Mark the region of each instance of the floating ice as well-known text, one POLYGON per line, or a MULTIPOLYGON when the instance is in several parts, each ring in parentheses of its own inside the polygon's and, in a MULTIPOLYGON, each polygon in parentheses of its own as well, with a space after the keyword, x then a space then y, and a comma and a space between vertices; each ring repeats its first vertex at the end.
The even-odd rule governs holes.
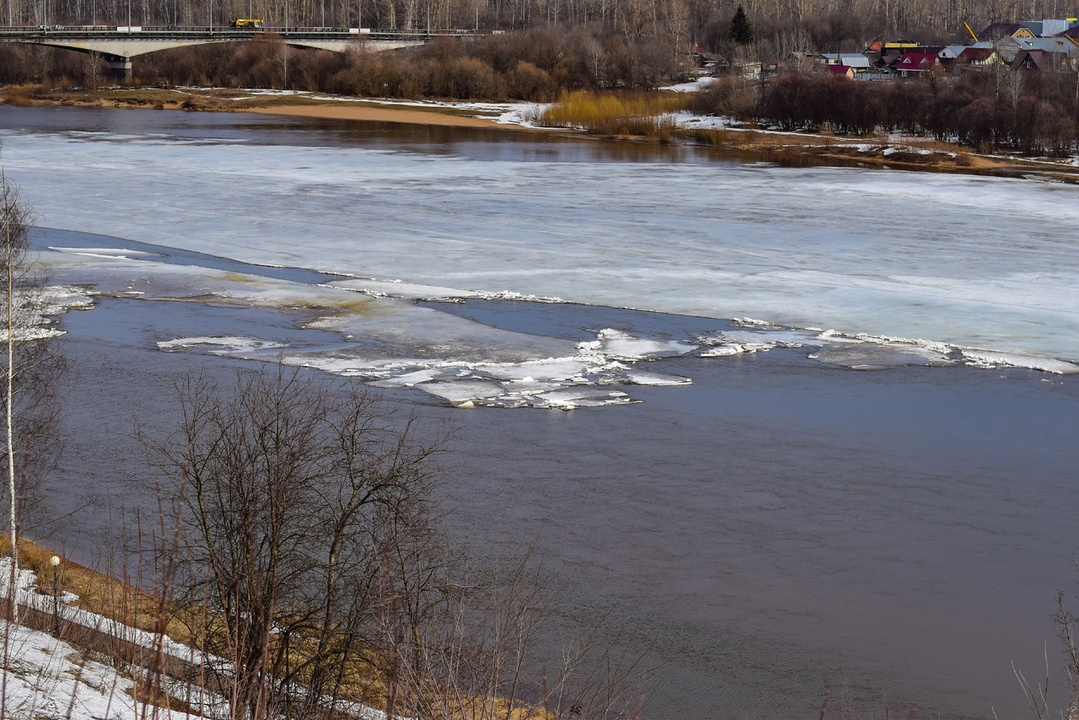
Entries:
POLYGON ((283 347, 282 344, 252 338, 234 337, 203 337, 179 338, 167 341, 159 341, 157 344, 160 349, 169 351, 186 350, 198 347, 205 347, 214 348, 211 352, 218 354, 229 354, 248 351, 283 347))
MULTIPOLYGON (((1007 364, 1065 373, 1079 358, 1079 264, 1071 238, 1079 215, 1077 188, 990 178, 674 161, 610 162, 562 145, 424 149, 420 145, 362 146, 343 140, 328 148, 252 131, 218 137, 199 128, 194 142, 180 120, 149 132, 114 132, 20 131, 4 133, 5 164, 52 226, 129 238, 76 250, 59 240, 48 262, 58 261, 64 282, 130 301, 170 299, 244 307, 275 308, 295 316, 297 330, 287 348, 202 346, 190 349, 262 358, 279 351, 285 360, 380 382, 424 372, 404 382, 418 389, 435 383, 490 382, 504 388, 504 402, 531 403, 554 387, 595 387, 639 381, 643 361, 694 353, 710 358, 798 348, 820 361, 860 369, 910 364, 1007 364), (494 330, 438 312, 424 313, 410 301, 420 298, 459 302, 475 297, 594 304, 736 320, 737 327, 699 339, 599 334, 581 349, 567 340, 494 330), (148 270, 156 258, 130 249, 135 240, 261 265, 333 272, 324 287, 190 267, 148 270), (303 329, 335 331, 342 342, 311 341, 303 329), (566 366, 554 372, 522 364, 556 358, 566 366), (999 355, 962 355, 959 348, 989 348, 999 355), (811 325, 839 328, 832 334, 810 331, 811 325)), ((477 112, 514 112, 515 108, 476 107, 477 112)), ((895 137, 886 144, 899 148, 910 143, 895 137)))
POLYGON ((976 367, 991 368, 1011 367, 1032 369, 1057 374, 1072 374, 1079 373, 1079 364, 1059 360, 1035 357, 1013 353, 992 352, 984 350, 962 349, 961 351, 964 361, 968 364, 976 367))
POLYGON ((865 370, 914 365, 954 365, 954 348, 946 344, 923 340, 870 335, 863 333, 848 335, 831 330, 822 331, 782 328, 763 321, 742 319, 737 322, 743 328, 720 332, 714 335, 703 336, 698 340, 707 348, 699 355, 704 358, 716 358, 767 351, 777 348, 815 348, 806 356, 824 363, 842 366, 857 370, 865 370))
MULTIPOLYGON (((240 359, 277 361, 359 379, 381 387, 413 388, 461 407, 575 407, 620 404, 631 401, 626 393, 608 389, 612 385, 681 385, 689 380, 632 367, 637 362, 684 354, 695 349, 696 345, 633 336, 627 332, 604 328, 594 340, 582 343, 495 328, 400 298, 379 298, 356 294, 367 282, 356 279, 310 284, 252 274, 159 262, 149 254, 138 262, 106 248, 103 252, 84 253, 56 252, 50 261, 54 272, 95 286, 93 291, 134 302, 168 299, 209 304, 272 308, 295 316, 296 330, 287 340, 247 336, 186 336, 159 341, 156 347, 167 352, 200 352, 240 359), (309 339, 306 331, 333 332, 341 340, 309 339)), ((385 282, 384 286, 401 290, 401 295, 427 297, 441 294, 448 289, 414 284, 385 282)))
POLYGON ((482 296, 478 292, 459 289, 404 282, 397 280, 382 280, 353 278, 347 280, 333 281, 325 284, 329 287, 351 290, 378 297, 387 297, 422 300, 440 300, 461 299, 482 296))
POLYGON ((76 255, 82 255, 90 257, 133 258, 153 256, 155 254, 149 252, 126 249, 102 248, 79 248, 57 247, 49 247, 51 251, 76 255))
POLYGON ((578 344, 578 349, 583 355, 590 356, 594 354, 598 357, 629 360, 638 360, 646 358, 671 357, 685 354, 694 350, 694 346, 673 341, 659 341, 634 337, 622 331, 611 329, 603 329, 597 336, 596 340, 578 344))

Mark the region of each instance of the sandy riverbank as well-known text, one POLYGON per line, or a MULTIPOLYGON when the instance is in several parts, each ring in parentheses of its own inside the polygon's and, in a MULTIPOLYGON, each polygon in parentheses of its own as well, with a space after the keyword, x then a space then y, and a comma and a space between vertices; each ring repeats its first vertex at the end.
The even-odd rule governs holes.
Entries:
POLYGON ((429 110, 398 107, 373 107, 369 105, 348 106, 328 105, 277 106, 251 107, 247 111, 261 114, 321 119, 356 121, 374 121, 459 127, 472 127, 495 128, 519 131, 529 129, 519 125, 497 123, 494 118, 481 118, 458 115, 433 109, 429 110))
MULTIPOLYGON (((1079 167, 1063 163, 998 156, 979 155, 960 146, 928 140, 916 140, 899 144, 891 143, 885 138, 852 138, 792 133, 727 130, 703 141, 724 153, 749 156, 753 159, 796 165, 827 165, 953 173, 1036 177, 1079 184, 1079 167)), ((489 118, 459 115, 451 106, 419 109, 389 106, 324 104, 320 105, 277 105, 250 107, 246 111, 271 115, 351 121, 376 121, 447 126, 492 128, 510 131, 555 132, 561 129, 541 128, 502 122, 489 118)), ((700 135, 688 130, 681 139, 687 142, 701 142, 700 135)), ((650 142, 649 138, 616 138, 623 141, 650 142)))

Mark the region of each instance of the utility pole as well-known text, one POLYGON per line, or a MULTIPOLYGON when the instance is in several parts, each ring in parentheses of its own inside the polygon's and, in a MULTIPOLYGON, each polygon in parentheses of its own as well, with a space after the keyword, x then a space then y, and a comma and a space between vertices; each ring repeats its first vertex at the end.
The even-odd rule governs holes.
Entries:
POLYGON ((60 563, 60 558, 54 554, 50 560, 53 573, 53 628, 54 634, 58 639, 60 635, 59 608, 59 595, 58 572, 58 567, 60 563))

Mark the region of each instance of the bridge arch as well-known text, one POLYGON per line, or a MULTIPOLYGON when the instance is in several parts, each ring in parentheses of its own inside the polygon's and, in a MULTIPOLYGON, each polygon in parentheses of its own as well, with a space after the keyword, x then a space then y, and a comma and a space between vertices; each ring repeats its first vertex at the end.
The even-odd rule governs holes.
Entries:
POLYGON ((0 28, 0 42, 15 43, 55 47, 86 53, 98 53, 104 58, 113 73, 129 78, 131 73, 131 59, 138 56, 182 47, 229 42, 242 42, 275 35, 288 46, 343 52, 357 46, 370 51, 385 51, 420 45, 436 35, 468 35, 467 31, 436 32, 432 33, 371 31, 367 29, 268 29, 264 30, 240 29, 122 27, 110 28, 87 27, 69 28, 56 26, 51 28, 0 28))

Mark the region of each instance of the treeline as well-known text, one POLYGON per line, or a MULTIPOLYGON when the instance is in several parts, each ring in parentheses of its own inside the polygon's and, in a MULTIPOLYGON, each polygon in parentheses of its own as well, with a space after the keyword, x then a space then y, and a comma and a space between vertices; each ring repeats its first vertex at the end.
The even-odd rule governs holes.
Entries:
MULTIPOLYGON (((141 85, 242 87, 300 90, 350 95, 406 98, 435 97, 489 100, 515 99, 541 101, 555 99, 562 90, 607 88, 652 89, 678 74, 683 64, 669 49, 647 40, 632 40, 620 35, 598 35, 583 27, 566 32, 545 29, 466 40, 438 37, 426 45, 398 52, 365 52, 360 44, 353 52, 339 53, 291 48, 272 33, 253 41, 183 48, 136 57, 133 61, 133 83, 141 85)), ((0 83, 36 82, 57 87, 91 87, 105 75, 101 62, 86 54, 40 47, 0 45, 0 83)))
POLYGON ((699 46, 712 51, 725 51, 736 6, 743 5, 753 29, 757 51, 767 60, 784 58, 795 50, 857 51, 866 40, 902 37, 927 43, 965 35, 964 20, 977 28, 991 22, 1056 17, 1065 11, 1056 0, 840 0, 554 0, 157 0, 51 0, 10 0, 0 12, 0 23, 21 26, 55 25, 222 26, 237 18, 254 16, 273 28, 316 27, 365 27, 400 30, 463 29, 516 31, 531 29, 588 26, 632 40, 648 39, 674 49, 699 46))
POLYGON ((1012 150, 1035 155, 1069 155, 1079 149, 1079 106, 1076 73, 1006 71, 969 73, 958 79, 932 77, 896 82, 864 82, 818 73, 789 71, 758 87, 733 80, 719 84, 695 97, 692 105, 697 112, 735 116, 788 130, 820 131, 824 127, 840 134, 862 135, 878 131, 897 132, 956 142, 986 152, 1012 150))

